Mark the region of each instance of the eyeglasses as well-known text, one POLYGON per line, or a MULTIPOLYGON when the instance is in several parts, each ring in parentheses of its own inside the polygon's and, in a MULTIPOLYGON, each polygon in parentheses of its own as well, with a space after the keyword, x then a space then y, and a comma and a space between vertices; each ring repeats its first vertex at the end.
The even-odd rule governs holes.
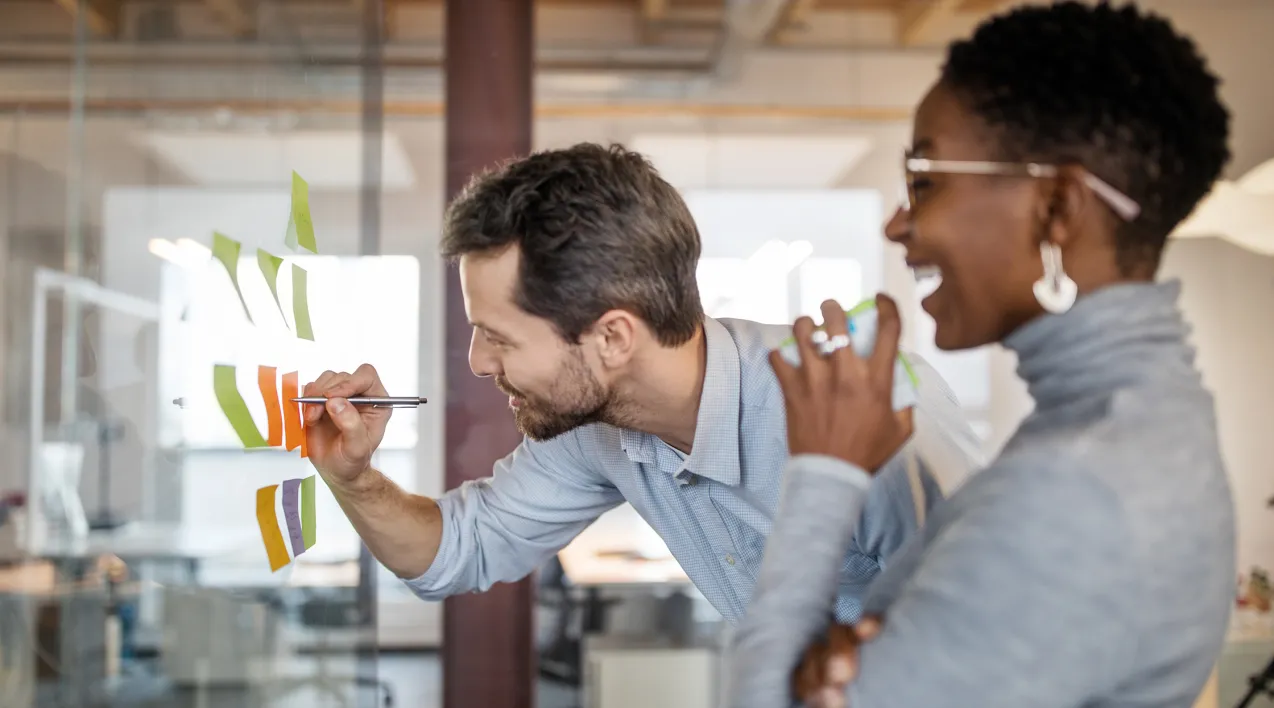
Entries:
MULTIPOLYGON (((903 208, 909 212, 915 211, 917 202, 914 175, 920 173, 1019 176, 1034 178, 1048 178, 1058 175, 1058 166, 1036 163, 1013 163, 982 161, 948 160, 935 160, 911 157, 909 153, 904 153, 904 168, 906 184, 906 198, 903 208)), ((1083 182, 1118 215, 1126 221, 1133 221, 1140 214, 1140 206, 1132 199, 1108 183, 1085 170, 1083 182)))

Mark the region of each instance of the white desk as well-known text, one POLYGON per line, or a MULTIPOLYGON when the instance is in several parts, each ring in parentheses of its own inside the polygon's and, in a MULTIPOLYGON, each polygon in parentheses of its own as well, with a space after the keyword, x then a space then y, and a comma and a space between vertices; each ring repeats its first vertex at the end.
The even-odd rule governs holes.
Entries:
POLYGON ((183 524, 134 522, 115 529, 91 531, 83 538, 51 540, 34 548, 31 557, 53 561, 73 579, 82 572, 84 564, 104 555, 114 555, 126 563, 141 562, 170 562, 183 564, 192 582, 196 579, 199 563, 214 558, 228 556, 245 550, 260 542, 253 529, 221 529, 211 534, 206 530, 197 530, 183 524))
POLYGON ((578 587, 646 587, 654 585, 691 586, 690 580, 658 535, 628 503, 606 513, 561 551, 558 557, 569 580, 578 587))

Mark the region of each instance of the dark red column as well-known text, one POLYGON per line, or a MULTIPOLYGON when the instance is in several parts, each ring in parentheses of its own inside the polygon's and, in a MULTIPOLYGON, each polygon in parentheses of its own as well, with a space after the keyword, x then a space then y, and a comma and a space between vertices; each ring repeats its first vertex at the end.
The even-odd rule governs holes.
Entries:
MULTIPOLYGON (((445 52, 446 110, 446 188, 449 201, 475 172, 530 151, 532 128, 533 0, 447 0, 445 52)), ((449 598, 444 605, 443 684, 445 708, 529 708, 534 705, 533 589, 528 579, 512 584, 499 584, 486 593, 449 598)), ((506 400, 489 381, 477 378, 470 371, 467 360, 471 329, 466 319, 457 271, 446 269, 446 359, 445 478, 449 489, 466 480, 490 476, 494 462, 512 450, 519 441, 506 400)))

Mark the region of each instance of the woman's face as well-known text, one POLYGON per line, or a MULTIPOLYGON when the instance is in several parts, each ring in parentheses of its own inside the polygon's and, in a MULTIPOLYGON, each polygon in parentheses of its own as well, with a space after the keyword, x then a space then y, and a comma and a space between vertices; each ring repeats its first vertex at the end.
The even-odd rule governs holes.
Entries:
MULTIPOLYGON (((1067 234, 1076 224, 1052 216, 1058 180, 917 172, 913 178, 914 206, 910 212, 900 208, 886 226, 886 237, 906 248, 906 260, 919 279, 941 281, 936 290, 922 300, 922 308, 934 318, 936 346, 945 350, 971 348, 998 341, 1044 311, 1033 296, 1033 285, 1044 273, 1039 243, 1047 236, 1062 247, 1065 269, 1083 288, 1085 279, 1075 273, 1093 259, 1092 248, 1067 234)), ((980 118, 964 107, 951 90, 940 83, 931 89, 916 111, 911 156, 936 160, 997 161, 993 134, 980 118)), ((1113 248, 1106 256, 1113 264, 1113 248)))

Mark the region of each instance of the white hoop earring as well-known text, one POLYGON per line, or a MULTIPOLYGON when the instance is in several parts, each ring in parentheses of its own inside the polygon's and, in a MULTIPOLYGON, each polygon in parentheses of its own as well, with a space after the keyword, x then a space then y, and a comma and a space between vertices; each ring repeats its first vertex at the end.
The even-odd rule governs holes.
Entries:
POLYGON ((1074 304, 1077 297, 1077 284, 1065 272, 1063 268, 1061 250, 1058 246, 1048 241, 1041 241, 1040 248, 1044 272, 1042 277, 1034 283, 1033 290, 1038 303, 1049 313, 1060 314, 1069 310, 1074 304))

